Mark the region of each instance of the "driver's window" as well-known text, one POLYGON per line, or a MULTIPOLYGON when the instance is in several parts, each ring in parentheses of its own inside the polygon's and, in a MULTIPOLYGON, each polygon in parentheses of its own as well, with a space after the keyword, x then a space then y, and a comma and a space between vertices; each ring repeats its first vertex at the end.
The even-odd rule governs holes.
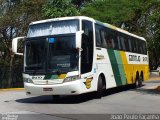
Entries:
POLYGON ((84 73, 90 72, 92 70, 93 56, 93 26, 92 22, 85 20, 83 20, 82 23, 82 29, 84 32, 82 36, 82 48, 83 50, 81 54, 81 71, 82 75, 84 73))

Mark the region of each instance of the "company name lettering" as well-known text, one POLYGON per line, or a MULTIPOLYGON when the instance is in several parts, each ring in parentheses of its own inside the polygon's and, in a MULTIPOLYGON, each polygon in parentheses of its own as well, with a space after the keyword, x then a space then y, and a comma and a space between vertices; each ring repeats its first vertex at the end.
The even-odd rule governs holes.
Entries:
POLYGON ((134 55, 129 55, 129 61, 139 61, 140 63, 141 59, 140 56, 134 55))
MULTIPOLYGON (((136 61, 140 62, 141 60, 141 56, 133 55, 129 55, 129 61, 136 61)), ((143 62, 148 62, 148 57, 142 57, 143 62)))

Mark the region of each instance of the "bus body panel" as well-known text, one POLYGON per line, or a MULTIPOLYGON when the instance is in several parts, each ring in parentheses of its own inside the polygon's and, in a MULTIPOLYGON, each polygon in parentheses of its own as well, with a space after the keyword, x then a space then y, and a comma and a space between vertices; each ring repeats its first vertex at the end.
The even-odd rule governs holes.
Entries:
MULTIPOLYGON (((106 89, 118 86, 130 84, 134 84, 136 79, 136 74, 138 71, 139 75, 143 73, 143 79, 146 80, 148 79, 148 59, 147 55, 137 54, 128 52, 113 50, 109 49, 107 50, 104 48, 97 48, 100 50, 97 50, 97 60, 96 65, 97 63, 97 69, 98 73, 103 73, 105 77, 106 81, 106 89), (130 56, 135 56, 132 58, 130 58, 130 56)), ((97 80, 99 75, 100 74, 97 74, 97 80)))
POLYGON ((98 78, 101 73, 105 76, 106 82, 106 86, 107 90, 109 88, 115 87, 117 86, 115 80, 114 74, 111 66, 111 62, 109 58, 109 56, 106 49, 104 48, 97 48, 96 51, 96 55, 97 53, 96 58, 96 63, 97 69, 96 67, 97 71, 97 74, 96 72, 97 76, 97 81, 98 79, 98 78))
MULTIPOLYGON (((116 32, 124 34, 128 37, 135 37, 136 39, 145 41, 145 39, 143 38, 130 33, 111 25, 104 23, 102 23, 98 22, 91 18, 85 17, 79 16, 81 17, 70 17, 53 19, 35 22, 31 23, 30 25, 38 24, 42 23, 44 24, 50 22, 58 21, 62 20, 79 19, 80 23, 79 24, 79 29, 81 32, 82 28, 82 20, 86 20, 90 22, 92 22, 93 28, 93 62, 91 71, 86 73, 81 74, 80 68, 81 66, 81 62, 77 63, 79 64, 79 70, 77 71, 72 71, 64 74, 54 75, 50 74, 48 75, 41 74, 43 75, 34 74, 36 75, 30 75, 26 73, 22 75, 24 79, 32 79, 30 80, 34 83, 28 83, 24 82, 24 86, 27 94, 36 95, 74 95, 91 92, 93 91, 97 91, 98 79, 101 74, 103 74, 105 78, 106 88, 107 89, 119 86, 130 84, 134 84, 136 79, 137 73, 143 76, 143 80, 147 80, 148 78, 149 73, 148 60, 148 55, 146 54, 141 54, 120 50, 104 47, 97 47, 96 44, 96 37, 97 33, 96 32, 95 23, 97 23, 103 27, 108 29, 114 30, 114 32, 116 32), (64 81, 67 77, 71 77, 74 76, 79 76, 80 78, 76 80, 68 82, 64 82, 64 81)), ((81 51, 79 51, 79 61, 81 61, 81 51)), ((116 37, 118 36, 113 36, 116 37)))

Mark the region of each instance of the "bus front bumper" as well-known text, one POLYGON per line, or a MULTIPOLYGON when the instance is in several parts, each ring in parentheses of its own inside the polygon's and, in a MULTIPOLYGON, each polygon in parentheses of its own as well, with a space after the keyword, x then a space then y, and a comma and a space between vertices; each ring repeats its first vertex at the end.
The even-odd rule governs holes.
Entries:
POLYGON ((85 84, 79 80, 75 80, 77 81, 68 82, 60 84, 46 85, 38 85, 31 83, 24 83, 24 85, 27 95, 76 95, 84 93, 84 88, 82 87, 85 87, 85 84))

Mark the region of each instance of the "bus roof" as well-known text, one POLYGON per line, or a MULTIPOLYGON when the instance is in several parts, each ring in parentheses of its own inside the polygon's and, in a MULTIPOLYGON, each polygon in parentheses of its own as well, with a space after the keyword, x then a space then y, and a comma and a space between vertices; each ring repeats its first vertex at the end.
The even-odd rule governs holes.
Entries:
POLYGON ((71 17, 63 17, 50 19, 43 20, 32 22, 29 24, 32 25, 42 23, 50 22, 57 21, 66 20, 79 19, 86 19, 91 21, 95 21, 93 20, 95 19, 84 16, 73 16, 71 17))
POLYGON ((109 28, 120 32, 134 37, 142 40, 147 41, 142 37, 138 36, 127 31, 117 27, 110 24, 101 22, 89 17, 83 16, 74 16, 70 17, 64 17, 49 19, 43 20, 32 22, 29 24, 31 25, 43 23, 57 21, 65 20, 80 19, 85 19, 99 24, 109 28))

